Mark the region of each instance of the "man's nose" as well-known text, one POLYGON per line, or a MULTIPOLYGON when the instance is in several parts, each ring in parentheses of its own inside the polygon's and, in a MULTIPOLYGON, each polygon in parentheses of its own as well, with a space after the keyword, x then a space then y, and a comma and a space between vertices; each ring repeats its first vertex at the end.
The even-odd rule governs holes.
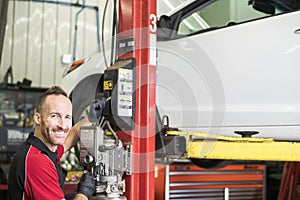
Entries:
POLYGON ((70 120, 68 120, 63 118, 59 118, 58 123, 61 128, 65 130, 68 129, 69 129, 70 125, 68 121, 70 120))

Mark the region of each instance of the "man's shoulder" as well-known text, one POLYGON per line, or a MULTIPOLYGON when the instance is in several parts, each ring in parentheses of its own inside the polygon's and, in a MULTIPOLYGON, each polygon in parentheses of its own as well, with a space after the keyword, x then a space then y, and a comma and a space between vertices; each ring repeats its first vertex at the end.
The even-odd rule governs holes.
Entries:
POLYGON ((27 156, 27 160, 32 162, 32 165, 42 165, 40 164, 51 162, 51 161, 48 156, 39 149, 37 147, 33 146, 32 145, 28 151, 27 156))
POLYGON ((32 172, 33 173, 37 175, 38 174, 42 174, 47 173, 45 174, 50 174, 54 173, 56 176, 56 170, 53 163, 49 157, 45 154, 40 151, 40 150, 33 146, 32 145, 29 151, 28 150, 27 163, 26 161, 27 168, 27 172, 30 173, 32 172))

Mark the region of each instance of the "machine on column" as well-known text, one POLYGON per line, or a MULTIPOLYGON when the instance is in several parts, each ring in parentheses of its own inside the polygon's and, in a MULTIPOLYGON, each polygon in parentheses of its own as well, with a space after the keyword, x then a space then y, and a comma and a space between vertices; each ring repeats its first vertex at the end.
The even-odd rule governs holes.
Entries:
POLYGON ((90 199, 119 199, 126 200, 126 197, 122 195, 125 191, 125 182, 122 177, 124 173, 131 174, 131 145, 127 144, 124 148, 121 141, 116 138, 114 138, 107 136, 103 129, 98 126, 84 126, 80 128, 80 135, 82 135, 80 143, 80 163, 84 166, 94 175, 96 184, 95 196, 90 199))
POLYGON ((125 59, 118 62, 105 70, 103 86, 104 94, 101 109, 103 110, 102 115, 92 126, 82 126, 80 129, 80 163, 89 171, 94 175, 96 183, 96 188, 95 195, 91 199, 127 199, 123 194, 125 191, 125 182, 123 178, 123 174, 130 175, 132 170, 131 163, 132 159, 130 143, 126 144, 119 139, 116 132, 118 130, 130 130, 134 129, 134 110, 133 110, 135 98, 134 89, 135 76, 134 69, 135 64, 134 59, 125 59))

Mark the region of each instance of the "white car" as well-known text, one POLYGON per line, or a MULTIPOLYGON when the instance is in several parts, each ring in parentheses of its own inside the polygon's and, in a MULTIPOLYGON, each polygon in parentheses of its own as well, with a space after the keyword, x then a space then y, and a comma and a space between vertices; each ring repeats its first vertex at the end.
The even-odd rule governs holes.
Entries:
MULTIPOLYGON (((157 64, 157 106, 160 117, 167 115, 170 121, 170 126, 181 130, 196 131, 233 136, 237 136, 234 131, 255 131, 260 132, 255 137, 266 137, 281 140, 300 140, 300 93, 298 89, 300 85, 300 4, 295 1, 272 0, 187 0, 169 12, 160 16, 157 47, 158 51, 157 64)), ((77 121, 86 108, 95 97, 94 95, 102 92, 103 73, 106 68, 102 53, 96 53, 85 62, 75 69, 66 74, 61 85, 69 94, 74 106, 74 117, 77 121)))

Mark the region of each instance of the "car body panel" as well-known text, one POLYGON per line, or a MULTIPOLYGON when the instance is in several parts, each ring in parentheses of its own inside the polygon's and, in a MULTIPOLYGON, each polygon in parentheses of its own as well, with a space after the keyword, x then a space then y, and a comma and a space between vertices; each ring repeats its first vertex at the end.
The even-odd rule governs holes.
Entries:
MULTIPOLYGON (((158 42, 159 55, 158 60, 158 83, 166 85, 170 88, 177 87, 178 76, 171 75, 171 71, 181 77, 183 82, 190 86, 190 91, 183 88, 175 92, 175 96, 188 98, 185 103, 183 99, 180 105, 175 103, 168 103, 170 98, 165 96, 165 91, 158 90, 158 103, 166 101, 162 106, 168 111, 173 111, 172 116, 182 116, 179 106, 186 106, 182 110, 187 112, 188 116, 196 110, 200 111, 197 116, 190 117, 196 119, 200 118, 198 125, 204 126, 210 123, 206 120, 212 118, 205 115, 212 113, 213 104, 212 93, 209 84, 215 84, 220 81, 218 90, 224 89, 224 105, 220 108, 225 108, 226 116, 223 125, 228 126, 267 125, 299 125, 299 107, 300 97, 295 86, 300 84, 300 80, 292 76, 299 73, 300 53, 300 36, 294 33, 298 25, 296 18, 300 19, 300 11, 280 16, 252 22, 233 27, 226 28, 176 40, 158 42), (291 39, 278 40, 284 36, 291 39), (195 95, 193 103, 190 99, 195 95), (170 74, 166 78, 165 74, 170 74), (275 27, 283 27, 279 29, 275 27)), ((174 124, 179 125, 180 121, 173 119, 174 124)), ((189 118, 182 124, 192 123, 189 118)), ((221 96, 215 96, 221 100, 221 96)), ((219 126, 223 124, 215 124, 219 126)))
POLYGON ((69 73, 65 74, 60 84, 64 89, 67 93, 69 96, 77 84, 87 77, 88 77, 94 74, 98 74, 101 75, 104 71, 106 68, 105 62, 104 62, 102 53, 95 53, 86 59, 84 63, 79 66, 79 67, 69 73))

